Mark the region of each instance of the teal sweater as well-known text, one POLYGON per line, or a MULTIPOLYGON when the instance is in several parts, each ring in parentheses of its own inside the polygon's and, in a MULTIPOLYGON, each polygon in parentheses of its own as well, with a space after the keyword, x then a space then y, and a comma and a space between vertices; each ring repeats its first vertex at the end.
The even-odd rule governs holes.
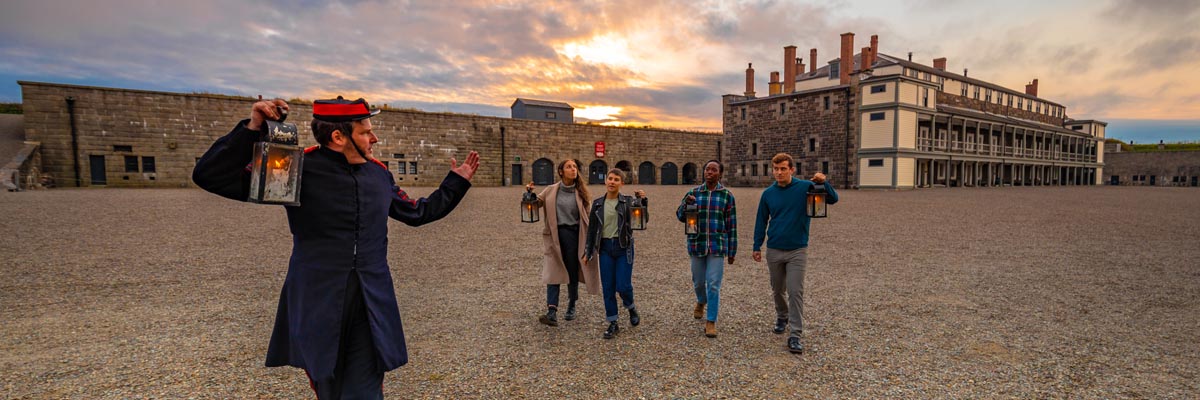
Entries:
MULTIPOLYGON (((753 251, 760 251, 765 238, 768 248, 779 250, 793 250, 808 247, 810 219, 805 211, 807 192, 815 183, 793 177, 792 182, 785 187, 778 186, 778 181, 765 189, 760 199, 754 233, 753 251)), ((826 203, 831 205, 837 203, 838 195, 832 186, 826 180, 824 187, 826 193, 826 203)))

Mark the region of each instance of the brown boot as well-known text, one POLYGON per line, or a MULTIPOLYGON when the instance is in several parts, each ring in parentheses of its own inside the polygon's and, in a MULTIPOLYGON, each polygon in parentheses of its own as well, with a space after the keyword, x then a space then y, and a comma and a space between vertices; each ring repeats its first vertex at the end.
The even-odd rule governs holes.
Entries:
POLYGON ((694 309, 693 315, 695 320, 696 319, 700 319, 704 317, 704 313, 705 305, 704 303, 697 303, 694 309))
POLYGON ((705 328, 705 336, 711 338, 715 338, 717 335, 717 333, 714 321, 706 321, 705 328))

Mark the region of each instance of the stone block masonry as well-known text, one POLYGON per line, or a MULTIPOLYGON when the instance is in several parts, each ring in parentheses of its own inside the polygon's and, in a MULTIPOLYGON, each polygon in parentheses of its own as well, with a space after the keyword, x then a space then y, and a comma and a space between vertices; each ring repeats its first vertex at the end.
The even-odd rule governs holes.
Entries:
MULTIPOLYGON (((187 94, 21 81, 27 140, 41 142, 41 170, 54 175, 60 186, 76 186, 75 162, 80 172, 79 186, 139 187, 189 187, 191 172, 197 160, 217 138, 229 132, 235 123, 248 117, 253 98, 205 94, 187 94), (78 153, 73 150, 67 97, 73 97, 78 153)), ((587 173, 588 165, 599 159, 610 169, 622 161, 631 166, 631 182, 639 182, 639 167, 645 163, 654 166, 654 182, 662 183, 662 167, 670 162, 680 174, 688 163, 696 165, 718 157, 722 134, 647 128, 626 128, 520 120, 472 115, 387 109, 371 120, 380 141, 374 146, 374 156, 386 163, 401 186, 436 186, 447 173, 452 156, 462 161, 471 150, 480 152, 481 168, 474 179, 474 185, 496 186, 513 181, 514 164, 520 167, 522 181, 532 180, 534 162, 543 158, 555 164, 567 157, 581 160, 583 173, 587 173), (595 142, 605 142, 605 157, 595 157, 595 142)), ((311 104, 292 104, 289 120, 301 129, 301 146, 315 145, 308 125, 311 120, 311 104)), ((686 177, 681 176, 675 180, 684 184, 686 177)))

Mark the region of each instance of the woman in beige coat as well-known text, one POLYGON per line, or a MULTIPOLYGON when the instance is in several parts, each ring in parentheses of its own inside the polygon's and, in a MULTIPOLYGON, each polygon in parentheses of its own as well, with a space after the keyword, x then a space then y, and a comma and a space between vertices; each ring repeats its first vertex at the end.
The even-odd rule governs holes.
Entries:
MULTIPOLYGON (((600 283, 598 266, 596 259, 581 265, 585 239, 588 226, 590 201, 586 185, 579 177, 578 161, 567 159, 557 165, 558 182, 543 189, 538 196, 538 204, 543 214, 542 219, 545 223, 542 237, 545 249, 543 266, 541 272, 542 282, 547 285, 547 313, 538 318, 541 323, 551 326, 558 326, 556 314, 559 302, 560 286, 567 283, 569 303, 563 319, 569 321, 576 317, 575 305, 578 298, 578 287, 580 282, 584 283, 589 294, 598 294, 600 283)), ((526 186, 530 191, 534 187, 532 181, 526 186)))

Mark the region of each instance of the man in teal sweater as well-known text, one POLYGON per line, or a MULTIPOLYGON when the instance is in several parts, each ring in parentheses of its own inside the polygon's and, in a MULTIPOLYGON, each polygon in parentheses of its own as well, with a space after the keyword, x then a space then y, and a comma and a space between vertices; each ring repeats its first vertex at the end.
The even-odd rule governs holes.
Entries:
POLYGON ((803 285, 809 237, 810 218, 806 212, 806 199, 809 189, 816 185, 824 185, 827 204, 835 204, 838 200, 838 195, 823 173, 815 173, 811 181, 795 178, 796 169, 792 157, 784 152, 772 157, 772 172, 776 182, 763 191, 760 200, 755 227, 752 259, 757 262, 762 262, 761 248, 765 238, 767 246, 766 256, 777 317, 774 332, 781 335, 788 326, 791 330, 787 343, 789 351, 793 353, 803 353, 803 347, 800 341, 803 325, 803 285))

